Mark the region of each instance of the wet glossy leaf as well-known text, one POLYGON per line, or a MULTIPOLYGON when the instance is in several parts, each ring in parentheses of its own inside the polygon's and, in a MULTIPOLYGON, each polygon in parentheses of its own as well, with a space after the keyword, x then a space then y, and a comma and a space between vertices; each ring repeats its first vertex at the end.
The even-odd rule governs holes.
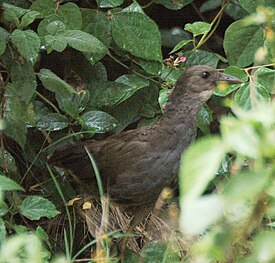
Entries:
POLYGON ((142 8, 138 3, 139 2, 134 1, 132 4, 122 10, 122 12, 136 12, 145 14, 144 13, 144 12, 142 8))
POLYGON ((51 202, 47 199, 41 196, 27 196, 23 201, 19 208, 22 215, 32 220, 38 220, 42 217, 46 217, 49 219, 54 217, 60 213, 61 212, 57 211, 55 207, 52 202, 51 202))
POLYGON ((83 127, 86 128, 88 127, 93 129, 98 133, 103 133, 114 129, 116 126, 117 121, 110 115, 105 112, 99 111, 91 111, 84 113, 80 118, 80 122, 83 127))
POLYGON ((231 24, 227 29, 225 33, 224 44, 224 48, 230 65, 234 65, 240 67, 244 67, 249 65, 254 62, 254 57, 255 53, 259 47, 263 45, 264 41, 264 33, 262 27, 258 26, 250 25, 252 26, 246 26, 242 19, 231 24))
POLYGON ((36 60, 40 49, 40 39, 37 34, 33 31, 32 30, 28 30, 22 31, 17 29, 13 31, 11 35, 11 39, 13 43, 17 48, 19 52, 25 59, 30 61, 34 64, 36 60))
POLYGON ((63 129, 67 127, 68 127, 69 123, 70 123, 67 117, 58 113, 50 113, 40 118, 41 119, 37 122, 36 126, 39 130, 54 131, 62 130, 63 129))
POLYGON ((14 191, 18 190, 23 191, 25 190, 18 184, 13 180, 5 176, 1 175, 0 176, 0 190, 3 191, 14 191))
POLYGON ((183 153, 180 165, 180 190, 182 198, 193 199, 199 197, 203 192, 210 181, 215 177, 215 173, 217 172, 224 157, 226 150, 220 138, 212 136, 214 137, 205 138, 198 141, 190 147, 183 153), (211 162, 208 161, 211 159, 211 162))
POLYGON ((51 71, 48 69, 41 69, 39 73, 38 74, 39 79, 40 79, 45 87, 49 90, 53 92, 60 93, 75 93, 75 91, 73 87, 68 84, 51 71))
POLYGON ((270 96, 267 90, 261 85, 260 85, 256 82, 254 86, 253 87, 253 91, 251 94, 251 88, 249 83, 246 84, 241 87, 236 93, 234 97, 234 101, 238 104, 237 105, 246 110, 252 109, 251 108, 252 101, 251 103, 252 98, 254 101, 254 103, 262 102, 266 102, 270 101, 270 96))
POLYGON ((186 24, 184 28, 185 30, 190 32, 195 36, 201 35, 206 33, 210 31, 211 29, 211 25, 209 23, 203 22, 195 22, 191 24, 190 23, 186 24))
POLYGON ((147 16, 143 14, 135 12, 121 12, 113 15, 112 22, 112 35, 114 40, 119 47, 129 52, 134 56, 146 59, 151 60, 162 62, 162 58, 160 42, 160 34, 157 25, 147 16), (146 28, 146 30, 143 29, 146 28))

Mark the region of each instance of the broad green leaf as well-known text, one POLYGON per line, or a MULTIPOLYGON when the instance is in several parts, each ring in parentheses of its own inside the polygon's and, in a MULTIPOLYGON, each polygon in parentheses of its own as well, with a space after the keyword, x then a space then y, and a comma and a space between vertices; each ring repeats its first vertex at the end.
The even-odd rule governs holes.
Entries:
POLYGON ((45 87, 49 90, 56 93, 75 93, 75 91, 73 87, 68 84, 51 71, 48 69, 41 69, 39 73, 38 74, 39 79, 40 79, 45 87))
POLYGON ((66 25, 63 22, 59 21, 54 21, 50 23, 47 26, 47 32, 52 35, 58 35, 64 33, 65 33, 66 29, 66 25))
POLYGON ((89 92, 86 90, 84 90, 77 93, 61 94, 56 94, 56 99, 58 102, 59 108, 74 118, 78 117, 79 113, 83 111, 86 107, 88 102, 89 102, 90 96, 89 92))
POLYGON ((79 121, 81 125, 85 128, 92 128, 97 133, 103 133, 114 129, 116 126, 117 121, 110 115, 105 112, 99 111, 90 111, 85 113, 80 117, 79 121))
POLYGON ((76 30, 80 30, 82 26, 82 18, 81 14, 80 9, 76 4, 72 3, 67 3, 63 5, 60 5, 56 13, 61 20, 66 26, 69 29, 76 30))
POLYGON ((21 214, 26 217, 32 220, 38 220, 42 217, 46 217, 49 219, 54 217, 60 213, 60 212, 56 210, 54 204, 47 199, 41 196, 27 196, 23 201, 19 207, 20 211, 21 214))
POLYGON ((198 128, 200 129, 202 133, 207 134, 211 133, 210 132, 210 125, 213 119, 212 116, 212 112, 209 107, 205 104, 200 108, 200 109, 198 113, 198 117, 197 124, 198 128))
POLYGON ((251 109, 252 105, 252 100, 257 104, 261 102, 269 102, 270 100, 270 96, 267 90, 261 85, 258 84, 260 83, 255 82, 253 86, 253 91, 251 91, 252 87, 249 85, 252 85, 248 83, 239 88, 234 97, 234 101, 238 104, 237 105, 246 110, 247 110, 251 109))
POLYGON ((30 9, 38 12, 44 17, 51 15, 55 13, 55 5, 54 1, 50 0, 37 0, 33 2, 30 8, 30 9))
POLYGON ((9 39, 9 34, 4 28, 0 27, 0 57, 3 54, 6 48, 6 44, 8 43, 9 39))
POLYGON ((15 61, 12 66, 10 74, 14 89, 13 90, 15 96, 15 94, 20 97, 18 98, 23 101, 27 104, 28 104, 33 96, 34 96, 36 88, 36 76, 33 67, 30 62, 26 61, 22 63, 19 62, 21 61, 15 61))
MULTIPOLYGON (((245 82, 247 82, 248 78, 248 76, 244 71, 237 67, 231 66, 230 66, 224 70, 224 73, 227 74, 234 76, 240 79, 245 82)), ((228 85, 226 89, 222 89, 218 87, 220 86, 216 86, 214 92, 215 95, 224 97, 231 93, 237 89, 242 85, 240 84, 231 84, 233 85, 228 85)))
POLYGON ((262 67, 256 70, 258 71, 255 72, 256 78, 256 82, 263 87, 270 93, 274 94, 275 92, 275 71, 274 69, 264 68, 266 67, 262 67))
POLYGON ((17 48, 19 52, 25 59, 30 61, 34 64, 36 61, 40 48, 40 39, 37 34, 33 31, 32 30, 28 30, 22 31, 17 29, 13 31, 11 35, 11 39, 13 43, 17 48))
POLYGON ((25 190, 18 184, 13 180, 5 176, 1 175, 0 176, 0 191, 14 191, 18 190, 23 191, 25 190))
POLYGON ((98 5, 99 5, 100 8, 107 8, 120 6, 124 1, 125 0, 96 0, 98 5))
POLYGON ((254 244, 254 249, 255 259, 259 262, 266 263, 264 262, 270 263, 275 261, 275 252, 274 248, 275 244, 275 232, 271 231, 262 231, 255 237, 254 244))
POLYGON ((240 67, 244 67, 249 65, 254 62, 254 57, 255 53, 259 47, 263 45, 264 41, 264 33, 262 27, 252 25, 247 27, 241 19, 231 24, 227 29, 225 33, 224 42, 224 48, 230 65, 234 65, 240 67))
POLYGON ((233 203, 254 202, 257 197, 261 193, 268 182, 270 178, 269 174, 265 172, 267 171, 262 171, 262 173, 259 173, 247 171, 248 172, 243 172, 239 173, 234 176, 230 177, 230 178, 225 187, 224 193, 224 197, 227 202, 233 203))
POLYGON ((19 119, 12 115, 14 114, 9 114, 7 117, 6 115, 4 119, 5 123, 5 129, 3 130, 4 134, 11 138, 12 139, 19 144, 22 149, 24 149, 26 140, 26 136, 27 130, 25 122, 20 119, 19 119))
POLYGON ((226 150, 220 138, 212 136, 214 137, 204 138, 198 141, 192 145, 183 153, 180 165, 180 192, 183 199, 187 198, 188 200, 192 200, 198 198, 203 192, 210 181, 215 177, 215 173, 217 172, 224 157, 226 150))
MULTIPOLYGON (((144 263, 152 263, 163 262, 169 263, 167 262, 180 263, 181 261, 179 255, 174 249, 164 242, 158 241, 154 242, 148 242, 148 243, 142 250, 140 254, 141 259, 136 262, 141 261, 144 263)), ((134 263, 133 261, 129 261, 129 262, 134 263)))
POLYGON ((261 6, 272 7, 274 8, 275 4, 274 0, 252 0, 254 1, 246 0, 239 0, 239 4, 246 10, 250 13, 254 13, 256 11, 257 7, 261 6))
POLYGON ((187 44, 193 41, 190 39, 187 40, 183 40, 178 43, 169 54, 173 53, 179 50, 187 44))
POLYGON ((44 37, 50 33, 47 30, 48 25, 53 22, 58 21, 64 22, 56 15, 52 15, 45 17, 39 24, 37 30, 38 34, 40 37, 44 37))
POLYGON ((48 52, 49 53, 53 51, 54 50, 58 52, 60 52, 64 51, 67 46, 67 40, 64 36, 60 35, 52 36, 54 35, 49 35, 45 36, 45 45, 48 52))
POLYGON ((219 219, 223 216, 224 204, 223 200, 219 196, 215 194, 207 195, 191 200, 183 197, 181 200, 181 207, 182 207, 180 219, 180 225, 183 232, 188 235, 197 235, 202 233, 219 219))
POLYGON ((112 35, 114 40, 119 47, 129 52, 133 55, 140 58, 162 62, 161 46, 160 39, 160 34, 157 25, 147 16, 143 14, 135 12, 121 12, 113 15, 112 22, 112 35))
POLYGON ((132 96, 140 87, 135 87, 116 82, 100 81, 93 83, 93 86, 90 86, 89 89, 90 94, 92 94, 90 100, 89 105, 96 109, 101 109, 107 107, 111 107, 116 105, 122 102, 132 96))
POLYGON ((196 65, 206 65, 211 67, 216 68, 219 60, 220 60, 218 56, 216 54, 203 50, 197 50, 193 51, 189 51, 184 53, 187 59, 186 64, 187 67, 190 67, 196 65))
POLYGON ((150 74, 157 76, 161 73, 162 65, 163 64, 157 61, 151 61, 143 59, 137 58, 137 60, 139 64, 144 70, 150 74))
POLYGON ((35 233, 38 238, 42 241, 44 242, 50 247, 51 245, 49 241, 49 237, 47 233, 42 227, 38 226, 36 229, 35 233))
POLYGON ((22 18, 20 23, 20 27, 25 27, 31 24, 40 14, 39 12, 34 11, 30 11, 26 13, 22 18))
POLYGON ((58 113, 50 113, 40 118, 36 125, 37 129, 41 130, 52 131, 56 131, 61 130, 67 127, 70 123, 67 117, 58 113))
POLYGON ((252 158, 258 158, 260 153, 261 145, 261 140, 259 136, 256 132, 252 125, 248 122, 244 122, 243 120, 239 120, 234 118, 223 118, 221 121, 221 131, 224 144, 230 151, 234 151, 241 155, 246 156, 252 158))
POLYGON ((111 42, 112 37, 111 36, 111 22, 108 18, 106 14, 106 13, 97 10, 85 9, 81 9, 83 23, 82 28, 83 31, 88 33, 92 35, 102 42, 106 47, 109 47, 111 42))
POLYGON ((235 20, 239 20, 244 18, 248 16, 250 14, 244 9, 243 9, 241 5, 240 5, 238 0, 231 0, 228 4, 225 9, 225 13, 231 17, 235 20))
POLYGON ((145 14, 144 13, 144 12, 142 8, 138 3, 139 2, 133 1, 133 3, 127 7, 122 10, 122 12, 136 12, 145 14))
POLYGON ((124 84, 132 87, 136 90, 140 89, 141 88, 145 87, 149 85, 149 80, 143 78, 133 74, 134 75, 123 75, 116 79, 115 82, 124 84))
POLYGON ((208 1, 204 1, 204 2, 200 7, 200 9, 199 9, 201 13, 207 12, 215 9, 220 6, 221 6, 221 1, 219 0, 206 0, 208 1))
POLYGON ((154 0, 153 2, 157 4, 160 4, 166 7, 166 8, 174 10, 178 10, 182 8, 192 2, 194 0, 179 0, 175 1, 165 0, 154 0))
POLYGON ((184 28, 185 30, 190 32, 195 36, 201 35, 206 33, 210 31, 211 29, 211 25, 209 23, 203 22, 195 22, 191 24, 190 23, 186 24, 184 28))
POLYGON ((12 22, 16 24, 17 25, 19 25, 19 18, 21 18, 24 14, 28 12, 28 10, 14 5, 6 4, 8 3, 3 3, 4 13, 3 12, 4 19, 8 22, 12 22))
POLYGON ((81 52, 90 53, 91 55, 96 54, 100 54, 102 59, 102 57, 107 53, 107 48, 103 45, 101 41, 100 41, 95 37, 89 34, 82 31, 76 30, 67 30, 69 31, 65 32, 64 37, 66 38, 68 45, 69 45, 75 49, 81 51, 81 52))

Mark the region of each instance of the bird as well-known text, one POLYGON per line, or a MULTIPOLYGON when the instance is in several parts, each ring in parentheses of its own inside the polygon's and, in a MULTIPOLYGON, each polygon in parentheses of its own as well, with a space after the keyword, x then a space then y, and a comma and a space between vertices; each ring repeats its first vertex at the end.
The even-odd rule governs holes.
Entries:
POLYGON ((140 127, 136 129, 124 131, 119 134, 112 135, 100 141, 91 139, 58 149, 53 154, 48 161, 53 164, 70 170, 73 174, 79 178, 84 178, 86 183, 96 185, 96 182, 92 165, 88 155, 86 149, 91 153, 97 164, 103 184, 105 193, 108 193, 110 200, 124 207, 131 207, 133 218, 127 231, 130 232, 149 214, 164 187, 170 186, 178 181, 178 174, 180 159, 183 152, 192 142, 196 138, 197 124, 197 115, 200 108, 212 95, 217 82, 221 81, 225 81, 231 84, 242 83, 241 79, 222 73, 216 69, 202 65, 187 68, 178 79, 171 93, 164 113, 160 119, 152 125, 140 127))

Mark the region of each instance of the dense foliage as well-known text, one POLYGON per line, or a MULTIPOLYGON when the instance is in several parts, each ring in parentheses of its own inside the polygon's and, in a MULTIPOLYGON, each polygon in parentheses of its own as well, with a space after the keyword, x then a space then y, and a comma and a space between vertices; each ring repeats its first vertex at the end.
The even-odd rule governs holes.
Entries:
MULTIPOLYGON (((181 209, 180 224, 183 235, 190 237, 191 249, 183 256, 177 251, 170 252, 165 248, 153 246, 144 257, 146 261, 179 262, 275 262, 274 210, 275 136, 274 124, 275 116, 275 106, 271 96, 275 93, 275 0, 215 0, 203 1, 181 0, 177 1, 159 0, 148 1, 96 0, 55 1, 51 0, 0 0, 1 9, 0 26, 0 83, 1 93, 0 145, 1 149, 0 202, 0 262, 14 262, 15 258, 23 258, 21 262, 49 262, 56 255, 57 249, 42 226, 44 222, 57 216, 61 211, 66 210, 71 231, 57 234, 64 236, 64 252, 68 260, 75 259, 73 244, 73 226, 68 209, 64 203, 78 194, 66 180, 62 180, 62 173, 55 177, 46 163, 46 156, 58 143, 103 134, 118 133, 125 129, 151 124, 157 120, 165 109, 168 94, 184 68, 200 64, 218 68, 225 68, 224 72, 243 79, 244 83, 229 86, 221 85, 215 89, 214 95, 209 104, 202 107, 198 117, 199 136, 208 135, 197 142, 183 155, 180 176, 180 201, 181 209), (188 13, 184 14, 186 22, 177 21, 177 28, 168 29, 156 24, 159 20, 169 20, 165 12, 176 15, 187 8, 196 10, 199 18, 195 21, 188 13), (220 114, 228 115, 220 120, 220 114)), ((65 262, 62 257, 53 262, 65 262)))

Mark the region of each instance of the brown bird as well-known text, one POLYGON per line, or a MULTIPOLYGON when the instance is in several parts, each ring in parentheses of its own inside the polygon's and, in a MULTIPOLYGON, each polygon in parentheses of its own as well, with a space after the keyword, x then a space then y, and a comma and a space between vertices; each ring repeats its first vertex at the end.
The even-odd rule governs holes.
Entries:
POLYGON ((225 81, 229 83, 241 83, 241 80, 232 76, 221 73, 215 69, 205 66, 194 66, 184 71, 178 80, 172 92, 169 97, 169 102, 164 114, 159 121, 150 126, 141 127, 137 129, 125 131, 120 134, 113 135, 101 141, 97 141, 92 139, 66 148, 57 150, 51 158, 50 162, 71 170, 73 174, 81 178, 85 178, 86 181, 96 185, 93 169, 91 163, 84 146, 91 152, 97 163, 103 183, 105 191, 109 193, 110 199, 119 204, 134 207, 134 215, 128 231, 132 231, 139 222, 142 221, 152 208, 163 188, 177 182, 179 162, 181 154, 184 150, 194 139, 196 135, 197 125, 197 114, 199 109, 211 96, 216 83, 219 81, 225 81))

